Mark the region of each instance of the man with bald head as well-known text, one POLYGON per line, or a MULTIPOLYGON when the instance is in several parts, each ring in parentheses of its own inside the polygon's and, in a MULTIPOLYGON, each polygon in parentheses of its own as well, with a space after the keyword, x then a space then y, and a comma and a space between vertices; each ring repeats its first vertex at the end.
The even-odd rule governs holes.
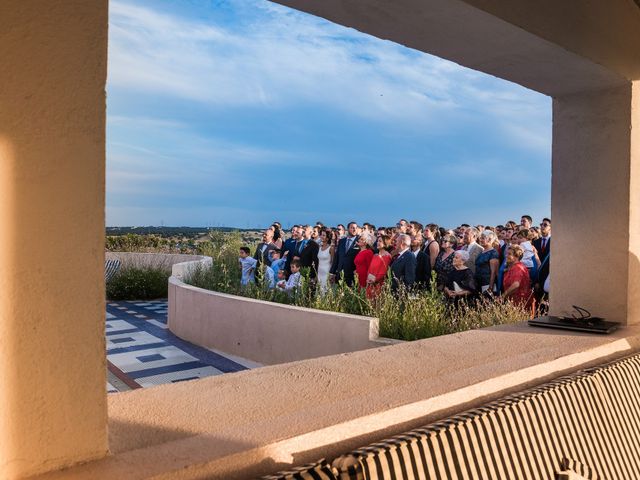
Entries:
POLYGON ((392 277, 392 290, 395 292, 401 288, 410 289, 413 285, 415 281, 416 266, 417 262, 416 257, 410 250, 411 242, 411 237, 406 234, 399 234, 396 238, 395 248, 398 253, 398 255, 391 265, 392 277))

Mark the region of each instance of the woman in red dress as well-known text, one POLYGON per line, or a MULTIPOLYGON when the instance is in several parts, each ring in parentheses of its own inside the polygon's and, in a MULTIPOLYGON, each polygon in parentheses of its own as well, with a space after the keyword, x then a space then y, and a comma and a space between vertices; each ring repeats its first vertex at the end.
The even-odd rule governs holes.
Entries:
POLYGON ((367 232, 364 232, 358 237, 357 244, 360 249, 360 251, 354 259, 355 270, 358 277, 359 286, 362 288, 366 288, 366 283, 367 275, 371 261, 374 255, 373 248, 373 235, 367 232))
POLYGON ((383 234, 378 237, 377 243, 378 253, 374 255, 371 261, 366 279, 367 282, 366 293, 368 299, 373 300, 378 296, 384 283, 392 258, 390 251, 392 248, 392 236, 383 234))
POLYGON ((530 307, 533 298, 530 282, 529 272, 526 266, 520 261, 524 254, 523 248, 518 245, 512 245, 508 247, 506 259, 507 266, 504 274, 503 283, 503 297, 508 299, 515 304, 525 307, 530 307))

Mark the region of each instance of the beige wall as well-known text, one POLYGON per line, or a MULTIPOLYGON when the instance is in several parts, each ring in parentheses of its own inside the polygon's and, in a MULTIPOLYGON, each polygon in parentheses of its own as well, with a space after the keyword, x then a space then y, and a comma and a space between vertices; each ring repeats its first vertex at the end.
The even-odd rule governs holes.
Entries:
POLYGON ((0 1, 0 227, 0 478, 11 479, 103 456, 107 453, 104 324, 104 186, 105 164, 105 94, 107 31, 107 0, 52 2, 26 1, 0 1))
POLYGON ((553 233, 551 295, 552 314, 568 314, 574 305, 583 306, 596 315, 623 322, 636 323, 640 318, 627 316, 628 305, 630 228, 636 230, 638 226, 630 225, 630 206, 639 200, 637 192, 631 191, 631 85, 610 90, 573 94, 554 99, 553 117, 552 207, 553 233))
POLYGON ((176 276, 169 279, 169 329, 179 337, 198 345, 219 350, 264 364, 275 364, 356 351, 399 342, 389 339, 381 339, 377 337, 378 320, 374 318, 328 312, 262 301, 214 292, 184 284, 176 276))

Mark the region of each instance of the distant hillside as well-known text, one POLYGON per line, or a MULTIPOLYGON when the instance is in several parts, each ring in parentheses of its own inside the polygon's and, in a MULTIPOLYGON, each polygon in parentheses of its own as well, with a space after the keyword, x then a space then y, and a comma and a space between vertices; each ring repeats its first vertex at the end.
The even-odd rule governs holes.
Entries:
POLYGON ((256 231, 256 229, 243 229, 228 227, 165 227, 146 226, 140 227, 130 226, 128 227, 106 227, 106 235, 111 236, 117 236, 130 234, 143 235, 156 235, 165 238, 175 237, 192 238, 197 238, 207 234, 212 231, 225 232, 231 232, 236 231, 243 232, 256 231))

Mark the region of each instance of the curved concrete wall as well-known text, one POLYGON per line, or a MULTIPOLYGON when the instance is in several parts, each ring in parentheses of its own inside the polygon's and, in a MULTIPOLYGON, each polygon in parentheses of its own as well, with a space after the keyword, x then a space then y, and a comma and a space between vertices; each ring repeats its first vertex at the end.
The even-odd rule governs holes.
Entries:
POLYGON ((204 261, 174 265, 174 274, 169 280, 169 329, 178 336, 192 343, 208 348, 212 348, 265 364, 276 364, 355 351, 392 344, 399 341, 377 337, 378 320, 374 318, 297 307, 215 292, 185 284, 176 274, 204 261))

